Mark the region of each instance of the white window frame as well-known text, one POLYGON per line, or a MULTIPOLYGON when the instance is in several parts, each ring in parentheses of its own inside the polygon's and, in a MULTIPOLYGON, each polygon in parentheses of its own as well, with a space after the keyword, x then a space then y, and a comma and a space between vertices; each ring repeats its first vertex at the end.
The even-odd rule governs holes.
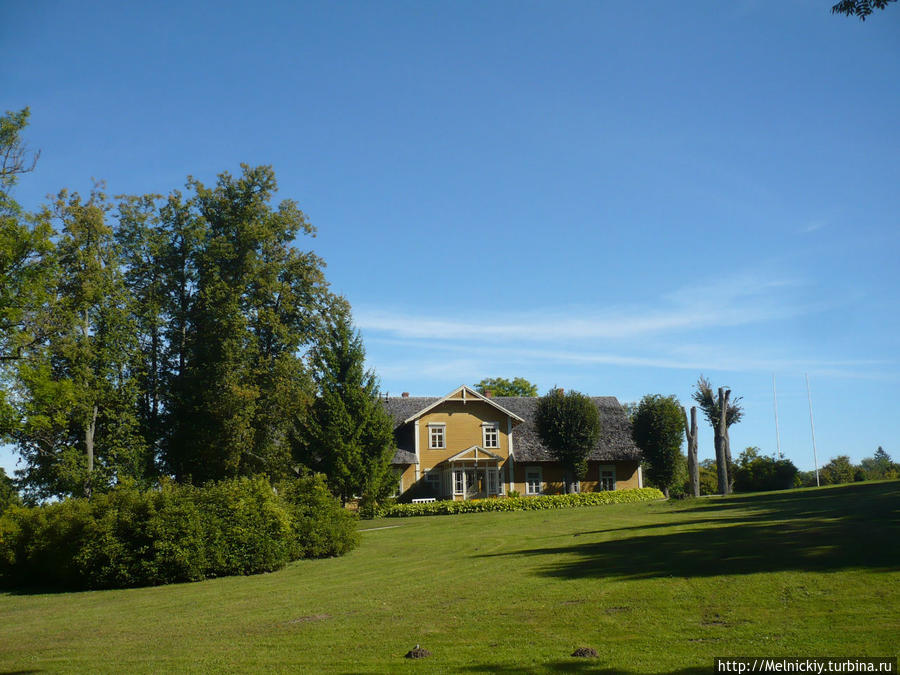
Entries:
POLYGON ((598 468, 598 480, 597 487, 598 491, 615 491, 617 482, 616 469, 616 465, 600 465, 598 468), (611 487, 605 487, 609 478, 603 476, 604 471, 612 472, 611 481, 611 487))
POLYGON ((442 423, 427 423, 429 443, 429 449, 446 449, 447 445, 446 432, 446 424, 442 423), (439 439, 440 445, 435 444, 437 432, 439 432, 439 439))
POLYGON ((538 495, 543 494, 543 484, 542 467, 538 466, 525 467, 525 487, 526 495, 538 495), (529 478, 529 474, 536 474, 538 478, 537 483, 538 487, 538 491, 531 491, 532 484, 529 478))
POLYGON ((495 422, 487 422, 482 424, 482 429, 483 439, 482 447, 486 449, 500 449, 499 427, 499 423, 495 422), (489 443, 489 434, 491 434, 493 444, 489 443))
POLYGON ((462 495, 464 486, 464 469, 458 468, 460 469, 453 469, 452 474, 453 495, 462 495))
POLYGON ((499 468, 489 468, 486 470, 487 474, 487 495, 500 495, 504 494, 504 488, 503 483, 501 480, 499 468))
POLYGON ((467 496, 474 493, 477 481, 477 476, 473 467, 463 467, 453 469, 452 473, 453 491, 453 495, 463 495, 467 496), (472 472, 474 477, 473 483, 468 486, 468 490, 465 489, 466 485, 465 486, 466 477, 470 472, 472 472), (461 481, 458 486, 458 481, 461 481))

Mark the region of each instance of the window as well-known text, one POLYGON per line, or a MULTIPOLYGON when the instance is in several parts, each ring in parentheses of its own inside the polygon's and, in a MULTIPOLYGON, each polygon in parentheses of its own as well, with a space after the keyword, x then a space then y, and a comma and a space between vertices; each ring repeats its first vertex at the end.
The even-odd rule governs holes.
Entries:
POLYGON ((599 468, 599 477, 597 490, 602 491, 612 491, 616 489, 616 484, 615 465, 601 465, 599 468))
POLYGON ((483 435, 483 448, 499 448, 499 432, 497 423, 493 422, 494 423, 485 423, 482 425, 483 435))
POLYGON ((536 495, 542 493, 542 469, 539 467, 530 467, 526 469, 526 495, 536 495))
POLYGON ((428 424, 429 432, 429 449, 444 449, 446 446, 445 431, 445 424, 428 424))
POLYGON ((437 470, 433 470, 426 473, 426 485, 428 486, 431 496, 436 497, 441 497, 441 473, 437 470))
POLYGON ((502 485, 500 481, 500 474, 498 469, 487 469, 487 480, 488 494, 498 495, 502 493, 502 485))
POLYGON ((474 496, 473 494, 476 490, 476 481, 475 470, 471 469, 455 469, 453 472, 454 495, 474 496))

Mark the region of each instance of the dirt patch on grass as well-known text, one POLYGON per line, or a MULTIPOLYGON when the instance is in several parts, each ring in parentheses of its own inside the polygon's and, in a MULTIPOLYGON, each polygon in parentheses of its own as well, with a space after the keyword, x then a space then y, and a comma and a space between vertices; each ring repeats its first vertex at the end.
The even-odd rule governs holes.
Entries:
POLYGON ((592 648, 588 647, 579 647, 570 655, 574 657, 585 658, 597 658, 598 654, 596 650, 592 648))

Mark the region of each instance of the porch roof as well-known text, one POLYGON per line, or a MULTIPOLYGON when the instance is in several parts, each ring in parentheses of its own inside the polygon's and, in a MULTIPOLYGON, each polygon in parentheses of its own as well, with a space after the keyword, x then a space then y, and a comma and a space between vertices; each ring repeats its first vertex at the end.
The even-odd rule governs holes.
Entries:
POLYGON ((487 461, 502 462, 504 458, 478 445, 474 445, 450 457, 445 461, 452 462, 473 461, 477 463, 479 461, 487 461))

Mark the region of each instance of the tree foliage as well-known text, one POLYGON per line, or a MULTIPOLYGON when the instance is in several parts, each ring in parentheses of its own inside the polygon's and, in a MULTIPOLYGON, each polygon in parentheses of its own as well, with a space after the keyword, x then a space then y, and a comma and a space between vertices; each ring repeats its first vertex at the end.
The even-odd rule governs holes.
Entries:
POLYGON ((49 307, 50 323, 40 349, 33 349, 30 358, 19 360, 17 376, 18 427, 11 433, 26 464, 19 477, 27 496, 38 499, 82 493, 89 497, 94 487, 106 489, 123 478, 142 476, 145 449, 138 436, 135 413, 137 390, 132 374, 136 347, 134 327, 129 314, 129 299, 122 279, 118 250, 107 217, 110 207, 105 194, 97 187, 86 200, 76 193, 60 192, 52 208, 59 230, 56 252, 57 273, 53 297, 49 307))
POLYGON ((6 473, 4 469, 0 466, 0 516, 10 506, 21 504, 21 499, 13 481, 6 473))
POLYGON ((10 194, 17 180, 35 166, 21 136, 29 118, 27 109, 0 118, 0 441, 13 443, 24 462, 16 476, 25 497, 31 501, 106 491, 121 483, 151 484, 167 473, 180 482, 202 483, 244 475, 266 474, 273 482, 296 474, 298 440, 315 401, 334 436, 319 435, 317 451, 347 442, 352 448, 327 465, 332 486, 341 495, 358 494, 378 500, 393 482, 388 465, 393 445, 391 421, 378 403, 374 374, 364 369, 361 339, 353 330, 346 303, 329 292, 322 259, 294 245, 299 234, 314 235, 314 229, 293 200, 273 201, 278 187, 271 167, 242 165, 240 175, 222 173, 211 188, 189 176, 185 194, 125 196, 112 203, 99 185, 86 197, 63 190, 38 214, 25 213, 10 194))
MULTIPOLYGON (((702 375, 698 379, 692 397, 699 406, 711 426, 717 425, 720 417, 720 405, 709 380, 702 375)), ((741 421, 743 414, 743 407, 739 404, 743 397, 737 397, 729 401, 726 413, 726 423, 728 427, 741 421)))
POLYGON ((868 16, 872 15, 875 9, 882 10, 886 9, 889 4, 898 0, 842 0, 832 6, 831 11, 834 14, 843 14, 849 17, 855 16, 864 22, 868 16))
POLYGON ((535 419, 535 424, 542 441, 566 470, 566 493, 573 492, 574 480, 580 480, 586 474, 588 457, 597 444, 601 429, 601 423, 597 407, 589 397, 576 391, 564 392, 560 389, 551 389, 547 394, 539 399, 535 419))
POLYGON ((669 490, 675 483, 682 469, 683 456, 680 451, 684 432, 684 414, 679 402, 675 396, 664 396, 656 394, 643 396, 632 419, 632 431, 634 443, 642 450, 647 464, 647 475, 650 482, 661 489, 668 496, 669 490))
POLYGON ((856 474, 856 469, 847 455, 840 455, 833 458, 824 466, 820 470, 820 476, 823 484, 827 485, 831 485, 854 482, 856 474))
POLYGON ((699 405, 714 431, 714 439, 716 451, 716 462, 719 479, 719 490, 721 494, 729 494, 732 489, 734 473, 734 467, 730 450, 730 442, 728 430, 731 425, 740 421, 743 415, 743 410, 740 404, 741 397, 730 399, 730 389, 719 387, 718 396, 714 395, 712 387, 708 379, 701 375, 698 380, 692 397, 699 405))
POLYGON ((864 458, 860 463, 859 468, 865 480, 874 480, 895 479, 900 477, 900 465, 893 462, 891 457, 880 445, 872 457, 864 458))
POLYGON ((244 167, 239 178, 223 172, 212 189, 193 179, 188 182, 195 195, 184 217, 201 219, 204 227, 198 247, 183 254, 175 250, 175 314, 185 330, 182 365, 173 385, 169 424, 171 432, 164 445, 164 461, 177 477, 199 483, 211 479, 264 472, 273 477, 288 475, 291 465, 290 439, 295 419, 310 402, 310 379, 299 352, 313 344, 328 297, 322 262, 315 254, 298 251, 291 243, 299 233, 312 234, 314 230, 293 200, 282 201, 275 209, 270 204, 277 186, 271 167, 244 167), (192 277, 190 283, 178 278, 178 274, 192 277))
POLYGON ((475 388, 479 393, 484 394, 491 392, 493 396, 505 396, 536 397, 538 394, 537 386, 522 377, 517 377, 511 380, 498 377, 493 378, 485 378, 475 385, 475 388))
POLYGON ((22 136, 28 121, 30 111, 26 108, 18 112, 8 112, 0 117, 0 439, 10 434, 17 421, 10 394, 16 363, 29 354, 31 350, 40 344, 46 330, 47 316, 45 310, 53 286, 54 264, 54 248, 48 212, 33 214, 25 212, 13 197, 13 190, 19 177, 33 169, 37 159, 37 154, 30 158, 22 136))
POLYGON ((760 449, 756 447, 748 447, 741 454, 738 460, 735 473, 735 490, 743 492, 777 490, 788 489, 794 487, 798 472, 797 468, 791 461, 781 457, 763 455, 760 449))
POLYGON ((325 474, 332 492, 344 501, 357 494, 364 508, 369 509, 390 493, 395 482, 390 464, 395 448, 392 418, 380 402, 377 380, 373 372, 365 368, 365 352, 360 335, 353 327, 349 307, 339 299, 334 305, 331 319, 324 328, 322 337, 312 351, 312 369, 316 387, 316 397, 302 426, 302 433, 297 452, 298 459, 314 470, 325 474))

